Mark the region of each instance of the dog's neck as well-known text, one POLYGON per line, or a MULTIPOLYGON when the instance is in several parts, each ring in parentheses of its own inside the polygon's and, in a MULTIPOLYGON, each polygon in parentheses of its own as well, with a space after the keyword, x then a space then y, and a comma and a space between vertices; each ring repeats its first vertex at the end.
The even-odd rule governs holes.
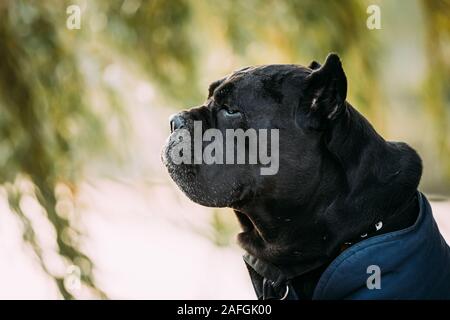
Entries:
POLYGON ((353 236, 356 236, 375 223, 396 215, 416 194, 422 171, 421 159, 415 151, 405 143, 393 142, 387 142, 378 134, 364 117, 348 103, 345 112, 330 129, 327 139, 327 148, 333 156, 335 156, 345 175, 345 181, 346 189, 342 191, 331 208, 339 219, 339 223, 334 228, 334 233, 341 234, 344 238, 352 236, 343 234, 342 229, 347 227, 349 221, 356 225, 353 236), (360 211, 365 210, 363 215, 360 211))
POLYGON ((313 195, 306 202, 293 205, 282 203, 254 203, 237 213, 250 218, 260 236, 260 242, 245 246, 245 250, 254 256, 276 265, 297 270, 305 289, 305 297, 310 295, 323 270, 342 250, 344 244, 355 239, 371 230, 377 222, 383 221, 383 227, 377 234, 403 229, 414 223, 418 212, 418 205, 414 201, 421 174, 421 160, 415 151, 404 143, 386 142, 373 128, 368 121, 348 103, 345 111, 335 122, 324 136, 326 147, 329 153, 324 163, 334 162, 332 166, 324 166, 322 176, 333 180, 330 187, 330 179, 323 185, 318 185, 313 195), (291 216, 293 212, 297 213, 295 219, 283 217, 291 216), (278 223, 277 219, 286 219, 285 223, 278 223))

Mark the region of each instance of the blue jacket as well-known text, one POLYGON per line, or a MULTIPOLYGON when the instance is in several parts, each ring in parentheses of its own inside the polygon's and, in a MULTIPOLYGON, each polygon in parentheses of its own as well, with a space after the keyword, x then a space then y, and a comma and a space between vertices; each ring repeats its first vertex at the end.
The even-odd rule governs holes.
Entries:
MULTIPOLYGON (((432 214, 431 208, 425 196, 419 193, 420 210, 417 220, 414 225, 405 229, 375 236, 354 245, 341 253, 327 268, 320 277, 313 294, 313 299, 450 299, 450 249, 441 235, 432 214), (379 274, 379 282, 374 287, 376 274, 379 274)), ((287 282, 286 299, 296 299, 295 288, 290 288, 287 282)), ((246 261, 249 266, 248 257, 246 261)))

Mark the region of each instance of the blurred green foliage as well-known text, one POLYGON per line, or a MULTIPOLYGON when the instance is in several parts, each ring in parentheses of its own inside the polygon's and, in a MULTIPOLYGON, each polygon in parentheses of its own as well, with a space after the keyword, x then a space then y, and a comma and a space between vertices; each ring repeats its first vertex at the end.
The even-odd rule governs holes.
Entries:
POLYGON ((0 130, 1 134, 0 147, 0 184, 6 185, 10 207, 19 217, 24 227, 24 240, 31 244, 45 271, 53 276, 64 298, 72 298, 71 293, 64 287, 64 275, 51 274, 46 265, 31 221, 21 207, 20 202, 23 191, 18 180, 23 175, 33 183, 35 196, 46 213, 49 220, 56 230, 56 240, 59 254, 68 260, 68 263, 83 266, 83 282, 101 296, 105 296, 100 290, 96 289, 91 274, 92 264, 87 256, 78 249, 76 244, 78 232, 72 227, 69 219, 61 212, 57 211, 58 199, 55 194, 55 189, 58 183, 67 185, 72 191, 76 192, 78 170, 83 162, 82 156, 92 146, 92 136, 99 140, 94 143, 101 145, 104 140, 97 134, 102 132, 102 120, 92 113, 84 98, 85 83, 79 72, 75 52, 65 45, 59 30, 64 21, 64 17, 56 18, 58 7, 63 13, 65 8, 62 4, 49 8, 39 2, 19 1, 9 1, 0 5, 0 52, 3 61, 0 65, 0 130), (72 236, 64 237, 65 233, 72 236))
MULTIPOLYGON (((382 41, 365 27, 368 1, 260 0, 237 1, 157 0, 147 1, 133 0, 45 1, 3 0, 0 4, 0 161, 0 183, 7 192, 10 206, 23 225, 24 240, 31 245, 43 268, 56 282, 63 298, 75 298, 64 284, 64 275, 55 273, 48 268, 32 222, 20 203, 23 194, 31 194, 36 198, 55 230, 57 251, 67 265, 78 265, 82 270, 82 283, 98 297, 107 297, 95 284, 92 261, 80 250, 80 233, 71 214, 64 211, 61 201, 75 201, 85 164, 95 156, 114 151, 114 145, 108 137, 107 125, 113 116, 124 117, 126 112, 115 92, 95 74, 95 70, 103 71, 116 60, 124 61, 140 69, 150 77, 162 98, 169 103, 185 107, 200 103, 205 94, 200 89, 220 75, 209 76, 209 56, 218 55, 218 65, 224 55, 232 55, 232 65, 268 63, 307 63, 313 59, 323 59, 329 51, 337 51, 342 57, 352 84, 349 100, 366 112, 379 129, 384 130, 385 102, 379 84, 382 41), (80 30, 67 30, 66 25, 66 7, 71 4, 79 4, 82 9, 82 26, 80 30), (23 180, 32 183, 31 189, 24 187, 23 180)), ((425 107, 434 118, 443 162, 447 167, 444 173, 450 177, 448 126, 450 91, 449 85, 450 1, 422 0, 421 6, 426 28, 425 42, 428 65, 428 76, 424 83, 425 107)), ((226 245, 229 227, 216 212, 213 216, 214 238, 217 245, 226 245)))
MULTIPOLYGON (((427 108, 433 120, 437 132, 436 137, 441 158, 449 160, 450 150, 450 128, 449 124, 450 116, 450 25, 450 1, 427 1, 422 1, 424 14, 426 21, 426 46, 428 67, 428 74, 425 80, 423 89, 427 108)), ((450 180, 450 161, 443 161, 444 173, 450 180)))

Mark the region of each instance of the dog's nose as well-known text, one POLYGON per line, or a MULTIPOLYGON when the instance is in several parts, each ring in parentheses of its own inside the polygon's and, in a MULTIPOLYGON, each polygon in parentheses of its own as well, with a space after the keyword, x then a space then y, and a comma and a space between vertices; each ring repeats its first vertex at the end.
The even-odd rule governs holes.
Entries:
POLYGON ((170 121, 170 125, 171 133, 178 129, 184 128, 186 124, 186 120, 183 117, 178 114, 174 114, 176 115, 172 115, 169 120, 170 121))

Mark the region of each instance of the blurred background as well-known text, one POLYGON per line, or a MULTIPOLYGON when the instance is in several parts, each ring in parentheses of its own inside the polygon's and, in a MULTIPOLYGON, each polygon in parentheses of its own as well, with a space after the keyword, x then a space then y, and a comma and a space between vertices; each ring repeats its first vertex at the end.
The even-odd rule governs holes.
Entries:
POLYGON ((168 116, 180 109, 198 105, 204 101, 209 83, 245 65, 280 63, 308 64, 314 59, 322 62, 330 51, 340 53, 349 83, 348 101, 364 114, 387 139, 405 141, 418 150, 425 164, 421 190, 434 199, 439 226, 446 235, 450 234, 450 204, 446 199, 450 192, 450 0, 357 1, 193 0, 79 0, 63 1, 1 0, 0 5, 0 298, 52 299, 63 298, 232 299, 255 298, 235 238, 238 228, 231 210, 203 208, 189 201, 170 180, 160 160, 160 150, 169 132, 168 116), (381 10, 381 30, 369 30, 366 25, 367 6, 377 4, 381 10), (81 10, 80 29, 67 29, 67 7, 76 4, 81 10))

